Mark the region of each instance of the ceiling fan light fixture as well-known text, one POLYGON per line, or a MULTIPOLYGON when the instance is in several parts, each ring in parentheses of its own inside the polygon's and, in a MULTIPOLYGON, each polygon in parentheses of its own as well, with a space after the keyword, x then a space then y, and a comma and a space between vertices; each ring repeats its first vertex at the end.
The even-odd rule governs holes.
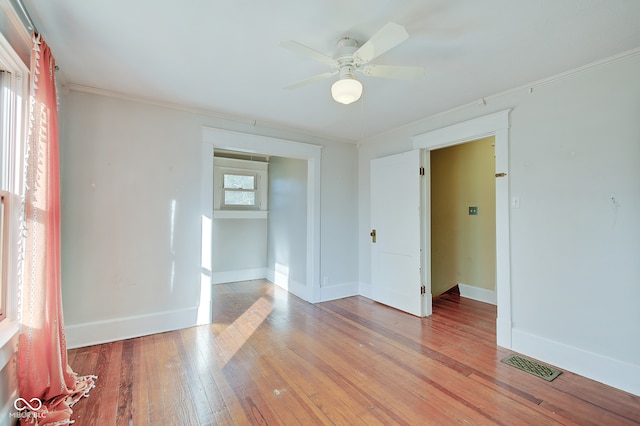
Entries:
POLYGON ((361 97, 363 88, 362 84, 358 80, 353 77, 345 77, 347 78, 342 78, 334 83, 331 88, 332 97, 335 101, 346 105, 355 102, 361 97))

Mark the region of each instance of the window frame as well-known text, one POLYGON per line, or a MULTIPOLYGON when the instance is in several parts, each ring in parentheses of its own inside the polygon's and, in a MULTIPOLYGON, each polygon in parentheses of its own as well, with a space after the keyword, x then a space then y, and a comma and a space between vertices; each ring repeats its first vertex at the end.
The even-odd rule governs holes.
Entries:
POLYGON ((24 156, 28 131, 29 81, 29 69, 21 57, 4 35, 0 32, 0 69, 7 72, 9 79, 2 86, 9 89, 8 95, 3 97, 3 117, 0 130, 3 146, 0 155, 0 190, 3 205, 0 278, 0 293, 2 291, 0 321, 0 348, 12 337, 19 327, 18 301, 21 283, 20 270, 22 243, 21 226, 23 225, 21 213, 22 200, 24 195, 24 156))
POLYGON ((246 209, 250 210, 259 209, 260 205, 259 180, 259 172, 241 171, 222 170, 222 188, 221 209, 246 209), (252 189, 229 187, 225 186, 225 177, 228 176, 249 176, 254 178, 253 182, 254 184, 252 189), (227 192, 245 192, 254 194, 253 204, 232 204, 226 202, 226 196, 227 192))
POLYGON ((221 157, 214 157, 214 174, 213 178, 214 184, 214 207, 214 216, 218 216, 218 212, 225 217, 229 217, 237 212, 242 217, 249 215, 262 214, 268 211, 268 162, 221 157), (240 175, 255 176, 254 180, 255 188, 255 204, 247 206, 232 204, 226 204, 224 198, 224 174, 233 175, 240 175))
POLYGON ((8 264, 7 260, 7 252, 10 248, 8 234, 8 230, 9 218, 7 214, 8 210, 8 203, 10 194, 4 190, 0 190, 0 322, 6 318, 7 314, 6 310, 7 306, 8 288, 9 275, 7 269, 8 264))

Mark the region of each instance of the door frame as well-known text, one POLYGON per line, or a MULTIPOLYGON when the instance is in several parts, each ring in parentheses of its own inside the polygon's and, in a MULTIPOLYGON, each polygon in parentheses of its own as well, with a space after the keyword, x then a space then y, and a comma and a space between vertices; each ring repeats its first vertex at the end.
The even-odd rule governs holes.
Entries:
MULTIPOLYGON (((505 174, 500 177, 496 176, 496 294, 497 304, 496 339, 499 346, 512 348, 512 332, 510 264, 510 214, 509 191, 509 131, 510 123, 509 116, 512 109, 507 109, 484 116, 459 123, 428 132, 416 135, 412 139, 413 149, 421 149, 425 151, 428 159, 428 153, 433 150, 460 144, 491 136, 495 136, 496 175, 505 174)), ((426 253, 430 253, 431 245, 431 238, 429 233, 422 233, 425 235, 423 248, 426 253)), ((424 259, 424 266, 429 289, 431 284, 429 264, 430 259, 424 259)), ((425 214, 430 215, 430 197, 424 197, 423 201, 425 214)))
MULTIPOLYGON (((202 234, 202 255, 203 274, 206 269, 204 265, 211 265, 211 259, 206 258, 205 252, 211 256, 211 226, 207 224, 212 221, 213 205, 213 157, 214 149, 224 149, 304 160, 307 160, 307 207, 306 212, 307 218, 306 241, 307 245, 306 276, 305 286, 289 287, 289 291, 307 301, 314 303, 320 301, 320 202, 321 156, 322 146, 265 136, 228 130, 206 126, 202 126, 202 151, 201 194, 202 234)), ((203 288, 206 280, 203 279, 203 288)))

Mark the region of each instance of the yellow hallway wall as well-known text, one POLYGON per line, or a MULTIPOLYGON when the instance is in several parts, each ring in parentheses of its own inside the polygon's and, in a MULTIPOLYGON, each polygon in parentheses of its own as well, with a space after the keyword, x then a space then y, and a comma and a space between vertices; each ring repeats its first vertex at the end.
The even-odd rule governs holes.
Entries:
POLYGON ((461 283, 489 290, 495 290, 495 161, 494 136, 430 152, 431 162, 431 267, 432 295, 436 296, 461 283), (469 215, 469 206, 477 206, 478 215, 469 215))

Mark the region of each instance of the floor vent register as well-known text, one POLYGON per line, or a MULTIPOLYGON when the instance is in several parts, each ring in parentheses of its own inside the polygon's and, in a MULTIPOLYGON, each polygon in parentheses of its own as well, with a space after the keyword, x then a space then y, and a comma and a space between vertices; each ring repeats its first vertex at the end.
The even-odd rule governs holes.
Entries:
POLYGON ((516 354, 511 354, 500 361, 506 364, 512 366, 548 381, 552 381, 561 374, 560 370, 544 365, 536 361, 528 359, 516 354))

